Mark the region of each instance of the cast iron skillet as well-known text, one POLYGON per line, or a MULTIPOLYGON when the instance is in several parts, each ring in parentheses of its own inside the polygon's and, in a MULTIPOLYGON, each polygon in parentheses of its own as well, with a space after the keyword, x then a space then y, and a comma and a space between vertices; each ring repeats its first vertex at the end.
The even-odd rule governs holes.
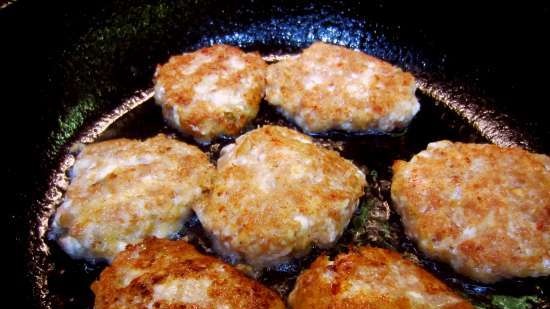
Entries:
MULTIPOLYGON (((159 112, 143 91, 150 88, 154 67, 170 55, 221 42, 240 46, 247 50, 258 50, 266 55, 293 53, 317 39, 362 50, 396 64, 413 73, 419 81, 422 110, 405 134, 360 137, 334 133, 329 146, 341 148, 342 154, 369 168, 370 198, 376 202, 370 216, 384 218, 389 224, 388 236, 377 229, 365 229, 359 241, 367 244, 392 247, 414 258, 449 284, 481 304, 490 307, 501 301, 510 303, 518 298, 493 298, 494 294, 537 297, 537 306, 548 308, 548 278, 509 281, 494 285, 481 285, 456 275, 444 266, 424 259, 411 242, 402 238, 399 222, 388 206, 387 191, 391 174, 387 168, 393 159, 408 159, 429 142, 444 138, 519 146, 542 153, 549 153, 549 129, 544 115, 548 77, 539 73, 548 71, 548 8, 484 7, 468 5, 449 7, 412 4, 394 4, 378 1, 362 4, 353 2, 305 3, 295 1, 271 3, 248 1, 240 3, 209 1, 141 1, 35 2, 20 1, 0 9, 1 67, 7 80, 3 84, 5 134, 8 138, 7 178, 9 231, 15 233, 15 251, 3 266, 9 270, 8 282, 15 281, 17 307, 56 308, 91 308, 92 297, 87 287, 101 269, 70 260, 46 236, 49 217, 62 191, 58 189, 69 147, 73 142, 122 136, 145 137, 166 129, 159 117, 159 112), (101 133, 109 123, 119 117, 109 130, 101 133)), ((311 261, 312 256, 284 268, 270 271, 260 279, 284 294, 299 269, 311 261)), ((292 126, 265 106, 255 124, 276 122, 292 126)), ((196 244, 201 245, 200 225, 194 220, 187 227, 196 244)), ((355 236, 351 233, 346 233, 344 243, 355 236)), ((215 154, 216 149, 204 149, 215 154)))

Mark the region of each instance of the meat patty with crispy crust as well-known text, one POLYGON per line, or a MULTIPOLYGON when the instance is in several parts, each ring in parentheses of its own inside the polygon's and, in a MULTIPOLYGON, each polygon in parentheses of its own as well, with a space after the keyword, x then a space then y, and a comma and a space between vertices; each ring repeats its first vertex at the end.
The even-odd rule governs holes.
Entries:
POLYGON ((256 116, 264 92, 266 64, 258 53, 245 53, 238 48, 226 45, 215 45, 193 52, 171 57, 168 62, 158 67, 155 76, 155 98, 157 103, 162 106, 163 115, 169 124, 183 133, 192 136, 199 142, 208 142, 216 136, 236 136, 246 124, 256 116))
POLYGON ((92 284, 92 289, 95 295, 95 309, 153 308, 238 309, 285 309, 283 302, 277 294, 225 263, 213 257, 198 253, 193 246, 182 240, 176 241, 150 238, 141 243, 129 246, 114 259, 113 264, 105 269, 101 274, 99 280, 92 284))
POLYGON ((416 83, 413 76, 386 62, 358 51, 351 50, 344 47, 315 42, 301 54, 268 66, 267 72, 266 101, 279 108, 282 113, 308 132, 321 132, 333 129, 339 129, 353 132, 370 130, 390 131, 405 127, 419 110, 420 106, 415 96, 416 83))
POLYGON ((196 204, 194 208, 200 221, 212 238, 217 251, 236 260, 242 259, 256 268, 272 266, 307 253, 314 243, 322 247, 331 246, 339 237, 348 223, 363 193, 363 189, 366 184, 365 176, 353 163, 343 158, 336 152, 317 146, 309 137, 291 129, 277 126, 265 126, 243 135, 222 150, 217 166, 218 173, 209 199, 203 204, 196 204))
POLYGON ((427 150, 420 152, 408 162, 395 161, 392 189, 392 197, 397 211, 401 216, 407 235, 415 240, 421 250, 431 257, 449 263, 457 271, 479 281, 490 283, 506 278, 550 275, 550 157, 540 154, 534 154, 518 148, 501 148, 496 145, 453 143, 446 140, 428 144, 427 150))
POLYGON ((85 258, 89 260, 102 259, 110 260, 128 244, 140 242, 145 236, 168 237, 180 230, 184 221, 191 213, 191 207, 205 196, 211 185, 214 169, 207 156, 198 148, 161 135, 143 141, 118 139, 87 145, 77 157, 75 163, 70 172, 70 183, 62 204, 57 210, 53 221, 52 232, 63 249, 74 258, 85 258))
POLYGON ((457 295, 443 283, 422 268, 392 251, 379 248, 363 247, 349 253, 338 255, 333 262, 326 256, 321 256, 306 270, 298 277, 296 285, 289 297, 289 303, 292 309, 355 308, 385 309, 390 308, 444 308, 449 309, 474 308, 468 302, 457 295))

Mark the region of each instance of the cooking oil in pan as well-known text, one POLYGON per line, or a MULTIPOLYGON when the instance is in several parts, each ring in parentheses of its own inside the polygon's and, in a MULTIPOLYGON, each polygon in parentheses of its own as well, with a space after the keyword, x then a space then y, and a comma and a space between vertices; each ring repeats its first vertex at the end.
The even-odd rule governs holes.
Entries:
MULTIPOLYGON (((394 160, 408 160, 416 153, 424 149, 430 142, 444 139, 467 142, 493 142, 504 145, 518 144, 508 136, 506 131, 491 131, 491 123, 481 118, 471 123, 458 115, 460 106, 420 79, 420 89, 417 94, 422 106, 421 110, 405 131, 388 134, 353 134, 335 131, 313 137, 318 144, 340 152, 342 156, 351 160, 366 173, 369 185, 366 194, 339 242, 329 250, 314 248, 307 256, 255 275, 259 280, 285 297, 290 291, 298 274, 320 254, 336 255, 355 245, 369 245, 394 249, 415 260, 448 284, 483 308, 500 308, 494 301, 500 297, 507 297, 513 301, 525 296, 542 308, 550 308, 550 303, 543 297, 549 292, 547 278, 511 280, 491 285, 480 284, 457 274, 448 266, 428 260, 404 234, 402 225, 391 205, 389 190, 391 183, 391 166, 394 160), (491 132, 482 135, 479 129, 491 132)), ((38 271, 35 279, 45 304, 49 303, 52 308, 93 308, 93 295, 89 287, 106 265, 91 265, 82 261, 71 260, 57 245, 55 241, 46 239, 49 219, 61 201, 63 193, 69 183, 66 174, 74 162, 74 156, 69 145, 66 154, 52 178, 51 187, 45 199, 39 232, 43 241, 40 252, 36 253, 36 265, 47 265, 38 271)), ((86 143, 122 137, 143 139, 161 133, 173 135, 187 143, 196 144, 190 138, 182 137, 164 123, 160 109, 153 101, 151 89, 138 93, 82 132, 77 143, 86 143)), ((197 218, 193 216, 178 235, 192 243, 204 252, 213 254, 209 241, 197 218)), ((245 129, 249 130, 265 124, 276 124, 298 129, 294 124, 283 117, 271 106, 263 102, 258 117, 245 129)), ((209 154, 212 161, 216 161, 222 147, 234 141, 230 137, 213 141, 210 145, 197 145, 209 154)), ((265 58, 270 62, 280 60, 282 56, 269 56, 265 58)))

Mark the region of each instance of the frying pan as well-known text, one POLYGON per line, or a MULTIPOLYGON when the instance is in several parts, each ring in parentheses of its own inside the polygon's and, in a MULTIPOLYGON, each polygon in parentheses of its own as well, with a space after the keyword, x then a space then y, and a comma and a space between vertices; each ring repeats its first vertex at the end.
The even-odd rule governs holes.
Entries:
MULTIPOLYGON (((491 142, 505 146, 513 145, 543 153, 550 152, 550 133, 546 113, 549 64, 549 7, 541 4, 537 7, 500 4, 496 8, 464 3, 459 5, 410 3, 338 1, 330 2, 197 1, 29 1, 3 2, 0 11, 0 66, 5 80, 1 83, 4 110, 3 125, 7 140, 5 166, 9 239, 15 239, 6 253, 8 293, 19 308, 77 308, 90 306, 89 292, 83 292, 83 279, 97 275, 98 270, 80 263, 60 269, 55 265, 65 263, 45 236, 52 203, 60 193, 51 189, 69 145, 74 141, 92 139, 114 119, 121 116, 145 100, 142 90, 150 88, 154 65, 164 62, 170 55, 221 42, 268 54, 294 53, 317 39, 362 50, 400 66, 417 76, 424 115, 415 151, 421 150, 433 138, 451 138, 491 142)), ((146 105, 129 121, 132 134, 139 136, 155 125, 138 117, 152 108, 146 105)), ((446 277, 446 283, 474 290, 480 286, 451 277, 446 277)), ((547 277, 536 281, 539 296, 548 298, 547 277)), ((506 291, 514 294, 514 286, 526 285, 520 280, 509 283, 506 291)), ((429 268, 437 273, 437 266, 429 268)))

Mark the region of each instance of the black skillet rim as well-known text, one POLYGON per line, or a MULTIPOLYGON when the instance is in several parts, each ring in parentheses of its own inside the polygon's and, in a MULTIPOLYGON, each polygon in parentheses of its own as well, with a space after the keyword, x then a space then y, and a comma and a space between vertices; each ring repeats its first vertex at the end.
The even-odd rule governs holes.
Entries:
MULTIPOLYGON (((467 3, 459 6, 398 5, 380 1, 367 4, 338 2, 309 4, 284 1, 276 3, 217 3, 213 1, 202 3, 199 9, 196 4, 186 2, 186 9, 212 13, 208 16, 197 16, 197 23, 204 22, 197 30, 212 34, 226 32, 252 24, 259 18, 269 24, 269 20, 284 21, 293 25, 289 29, 295 31, 300 17, 315 15, 326 18, 319 25, 329 35, 349 19, 361 21, 361 27, 410 48, 411 55, 399 49, 379 55, 412 71, 430 72, 428 80, 437 81, 461 102, 485 105, 508 124, 508 129, 519 134, 519 144, 541 152, 548 153, 550 130, 543 116, 545 73, 548 68, 548 47, 543 43, 548 34, 548 6, 529 7, 515 7, 504 5, 498 9, 481 7, 467 3), (520 63, 506 65, 513 59, 520 63)), ((45 180, 60 154, 50 150, 53 145, 49 134, 59 129, 56 119, 59 114, 67 113, 72 107, 75 89, 63 89, 60 85, 62 74, 57 71, 54 63, 84 35, 101 26, 104 17, 111 17, 131 11, 131 6, 121 1, 72 4, 67 1, 41 3, 21 0, 0 10, 0 36, 8 48, 3 49, 0 60, 9 80, 3 84, 7 110, 6 115, 18 115, 5 120, 8 145, 13 149, 5 162, 8 178, 8 228, 10 235, 15 234, 15 254, 9 264, 16 282, 18 303, 28 304, 35 303, 24 275, 33 256, 23 254, 32 238, 30 222, 33 212, 30 205, 36 206, 44 191, 45 180), (28 126, 23 126, 20 121, 21 116, 26 116, 28 126)), ((133 89, 139 89, 145 81, 138 73, 120 92, 103 94, 104 98, 117 103, 133 89)), ((271 39, 282 43, 292 41, 292 34, 283 32, 272 33, 271 39)), ((84 113, 83 123, 92 119, 113 106, 102 106, 95 112, 84 113)), ((133 6, 148 6, 151 1, 136 1, 133 6)), ((65 142, 74 137, 74 132, 62 137, 65 142)), ((285 29, 274 25, 271 31, 280 31, 285 29)), ((307 42, 294 40, 295 47, 307 42)), ((195 44, 202 44, 198 38, 195 34, 195 44)), ((125 66, 132 64, 122 62, 116 65, 125 66)), ((244 46, 254 42, 244 40, 244 46)))

